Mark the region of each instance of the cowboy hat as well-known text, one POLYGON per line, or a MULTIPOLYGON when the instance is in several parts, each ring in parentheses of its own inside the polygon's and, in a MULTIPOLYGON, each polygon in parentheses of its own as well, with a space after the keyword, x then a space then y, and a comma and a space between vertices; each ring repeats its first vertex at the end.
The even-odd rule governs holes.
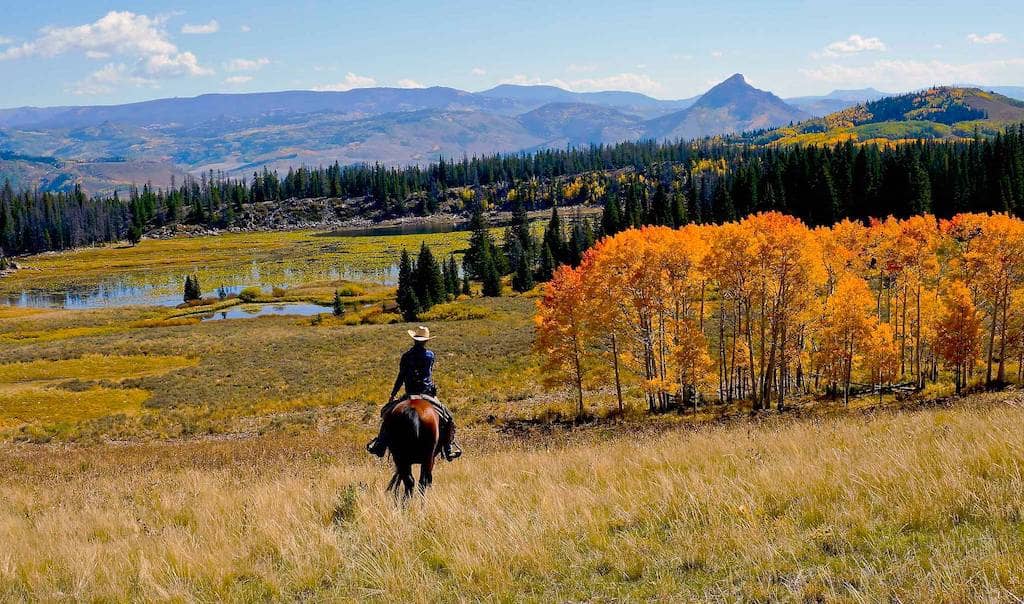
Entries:
POLYGON ((426 326, 420 326, 414 330, 407 330, 407 332, 412 339, 422 342, 425 341, 430 340, 431 338, 429 330, 426 326))

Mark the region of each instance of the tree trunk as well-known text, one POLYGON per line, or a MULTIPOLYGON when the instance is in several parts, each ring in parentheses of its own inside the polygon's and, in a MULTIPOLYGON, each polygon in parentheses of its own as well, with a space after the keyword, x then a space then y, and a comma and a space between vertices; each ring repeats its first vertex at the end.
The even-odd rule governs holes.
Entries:
POLYGON ((1005 383, 1005 368, 1006 346, 1007 314, 1010 299, 1009 284, 1008 277, 1004 284, 1002 295, 1002 314, 1000 330, 1000 344, 999 361, 997 375, 997 381, 1001 384, 1005 383))
POLYGON ((619 412, 622 413, 624 409, 621 383, 620 378, 619 361, 619 357, 617 345, 617 338, 614 332, 611 335, 611 340, 616 391, 619 412))

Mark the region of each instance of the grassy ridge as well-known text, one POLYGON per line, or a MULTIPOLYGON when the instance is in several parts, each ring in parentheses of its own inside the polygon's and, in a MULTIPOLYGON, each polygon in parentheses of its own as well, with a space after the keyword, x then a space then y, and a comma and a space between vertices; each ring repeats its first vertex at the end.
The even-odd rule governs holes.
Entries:
POLYGON ((0 471, 8 477, 0 497, 0 599, 220 600, 297 599, 320 601, 810 600, 959 602, 984 600, 1005 601, 1024 594, 1024 534, 1021 530, 1024 447, 1022 400, 987 394, 955 407, 894 415, 728 425, 645 437, 579 438, 576 445, 529 451, 505 444, 439 469, 431 496, 399 511, 380 492, 389 473, 383 462, 370 462, 330 436, 136 446, 119 449, 115 457, 108 448, 43 453, 36 449, 0 449, 0 471))

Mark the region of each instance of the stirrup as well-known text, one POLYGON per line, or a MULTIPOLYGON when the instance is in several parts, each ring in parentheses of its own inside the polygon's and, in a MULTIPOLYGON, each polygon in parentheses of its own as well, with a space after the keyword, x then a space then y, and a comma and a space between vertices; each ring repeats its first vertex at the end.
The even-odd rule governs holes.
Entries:
POLYGON ((450 462, 455 460, 461 457, 463 452, 457 444, 453 443, 452 444, 444 447, 443 452, 445 459, 450 462))
POLYGON ((384 457, 386 450, 386 445, 381 444, 378 438, 373 438, 365 447, 366 451, 371 454, 380 457, 384 457))

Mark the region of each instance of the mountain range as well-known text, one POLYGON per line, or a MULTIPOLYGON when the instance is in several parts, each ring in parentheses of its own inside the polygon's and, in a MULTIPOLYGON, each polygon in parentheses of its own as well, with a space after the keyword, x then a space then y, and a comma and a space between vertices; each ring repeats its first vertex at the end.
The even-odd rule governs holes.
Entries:
POLYGON ((694 138, 769 129, 793 124, 887 96, 874 89, 835 91, 825 96, 784 99, 750 85, 737 73, 698 97, 665 101, 629 91, 573 92, 550 86, 501 85, 478 94, 445 87, 415 89, 367 88, 341 92, 294 91, 241 94, 210 94, 189 98, 172 98, 120 105, 0 109, 0 179, 9 178, 14 185, 60 190, 79 182, 89 192, 98 193, 149 180, 159 187, 169 184, 171 178, 213 170, 243 176, 258 169, 333 163, 379 162, 398 165, 430 162, 438 158, 501 152, 516 152, 628 140, 694 138))

